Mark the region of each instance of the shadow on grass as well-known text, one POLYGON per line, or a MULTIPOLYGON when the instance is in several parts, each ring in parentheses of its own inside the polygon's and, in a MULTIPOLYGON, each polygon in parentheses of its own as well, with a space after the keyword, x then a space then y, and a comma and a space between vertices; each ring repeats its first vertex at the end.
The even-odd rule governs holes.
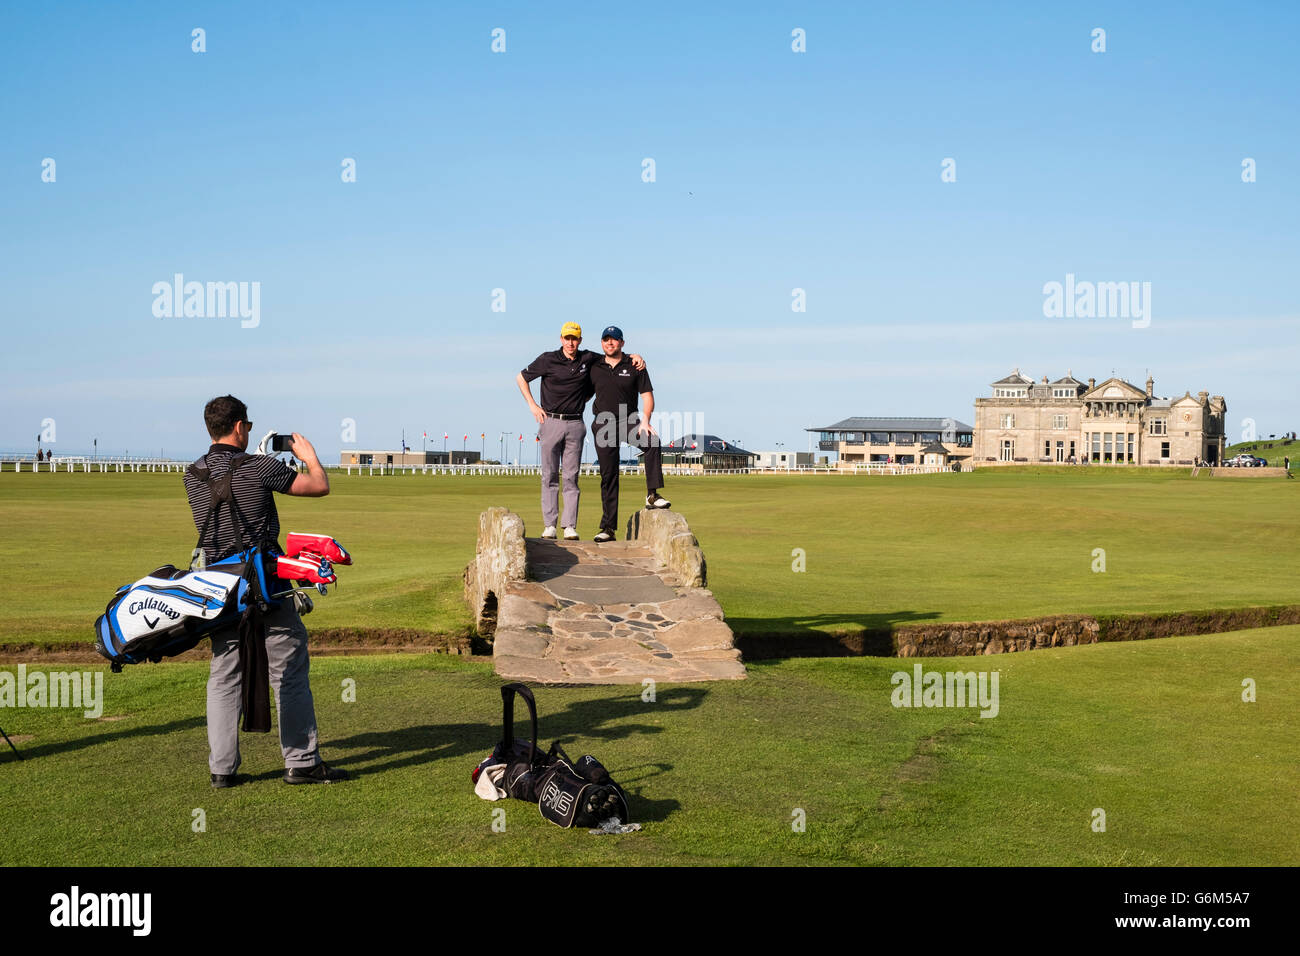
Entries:
MULTIPOLYGON (((206 719, 200 716, 196 716, 163 724, 127 728, 91 734, 62 742, 38 745, 30 748, 20 748, 23 758, 28 759, 67 753, 137 737, 164 735, 179 731, 196 729, 206 726, 206 719)), ((12 752, 5 748, 10 758, 14 759, 12 752)))
POLYGON ((651 763, 616 768, 611 774, 627 793, 632 802, 629 808, 635 820, 639 822, 660 822, 666 819, 675 811, 681 808, 680 802, 674 799, 652 800, 642 796, 642 787, 635 785, 673 769, 673 765, 666 763, 651 763))
POLYGON ((782 618, 756 618, 728 617, 727 621, 736 635, 736 644, 746 661, 797 657, 872 656, 892 657, 895 653, 892 637, 892 629, 901 624, 938 619, 939 611, 898 610, 872 613, 830 613, 782 618))
MULTIPOLYGON (((468 790, 471 767, 489 753, 501 737, 499 703, 488 696, 484 713, 494 713, 494 719, 474 723, 430 724, 367 732, 321 742, 323 755, 330 765, 348 768, 365 775, 431 763, 446 758, 465 758, 464 778, 468 790), (349 751, 337 758, 330 751, 349 751)), ((550 692, 541 687, 538 749, 545 751, 553 739, 587 748, 591 741, 610 742, 642 734, 662 734, 664 726, 619 721, 646 715, 648 706, 641 699, 639 686, 622 696, 570 702, 563 711, 547 714, 546 707, 550 692)), ((134 738, 158 736, 206 727, 203 715, 165 723, 95 733, 71 740, 20 749, 24 760, 63 754, 134 738)), ((681 806, 676 800, 646 800, 634 784, 672 770, 672 764, 660 763, 622 767, 606 753, 596 754, 635 801, 636 820, 661 821, 681 806)), ((698 687, 672 687, 659 690, 653 713, 698 708, 708 691, 698 687)), ((282 777, 282 768, 249 775, 252 781, 271 781, 282 777)), ((516 735, 526 735, 530 732, 525 708, 523 720, 516 712, 516 735)), ((0 762, 19 760, 6 745, 0 762)))
MULTIPOLYGON (((475 723, 429 724, 366 732, 322 742, 322 750, 360 751, 336 758, 325 755, 329 764, 346 767, 354 765, 368 774, 427 764, 444 758, 471 757, 475 763, 490 752, 501 737, 499 701, 494 709, 491 698, 485 698, 485 712, 495 712, 493 719, 475 723)), ((558 740, 564 745, 594 741, 609 742, 641 734, 663 733, 664 726, 641 723, 620 723, 628 718, 645 716, 648 705, 641 700, 639 687, 624 696, 570 702, 561 712, 547 713, 548 689, 539 688, 539 750, 548 750, 551 740, 558 740)), ((654 708, 656 716, 668 711, 694 709, 701 704, 708 690, 697 687, 673 687, 659 690, 654 708)), ((515 736, 527 739, 530 729, 526 708, 515 708, 515 736)), ((599 754, 606 766, 616 766, 599 754)), ((473 766, 465 765, 466 780, 473 766)))

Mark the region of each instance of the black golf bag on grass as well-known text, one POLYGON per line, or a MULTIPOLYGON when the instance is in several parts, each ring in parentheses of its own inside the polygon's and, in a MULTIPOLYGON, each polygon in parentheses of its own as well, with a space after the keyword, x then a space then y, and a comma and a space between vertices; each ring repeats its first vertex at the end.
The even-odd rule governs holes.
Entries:
POLYGON ((537 749, 537 713, 533 693, 522 683, 510 683, 501 688, 503 703, 503 738, 471 774, 478 793, 486 799, 498 799, 503 796, 537 803, 543 817, 561 827, 597 827, 615 816, 624 824, 630 822, 626 794, 610 777, 608 771, 590 754, 573 761, 556 740, 546 754, 537 749), (527 742, 514 737, 513 704, 516 694, 524 699, 530 712, 531 735, 527 742), (495 791, 491 796, 484 796, 488 789, 495 791), (480 782, 484 774, 490 782, 480 782))

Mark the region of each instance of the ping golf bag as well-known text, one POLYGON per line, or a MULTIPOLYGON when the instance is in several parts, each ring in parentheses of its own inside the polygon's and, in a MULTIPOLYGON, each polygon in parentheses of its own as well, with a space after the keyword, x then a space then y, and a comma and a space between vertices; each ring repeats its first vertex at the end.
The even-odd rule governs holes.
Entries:
POLYGON ((508 797, 537 803, 542 817, 561 827, 597 827, 610 818, 617 817, 624 824, 630 822, 627 799, 623 789, 611 779, 606 769, 590 754, 573 762, 556 741, 545 755, 537 749, 537 714, 533 693, 524 684, 512 683, 501 687, 503 703, 503 738, 471 774, 477 794, 491 800, 508 797), (516 695, 522 697, 528 706, 531 722, 531 737, 527 742, 514 737, 513 702, 516 695))

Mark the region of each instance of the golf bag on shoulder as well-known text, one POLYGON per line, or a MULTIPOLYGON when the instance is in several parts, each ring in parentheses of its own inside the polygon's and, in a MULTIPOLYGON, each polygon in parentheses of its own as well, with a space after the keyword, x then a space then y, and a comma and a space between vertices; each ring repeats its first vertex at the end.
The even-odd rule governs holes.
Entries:
POLYGON ((210 564, 184 570, 166 564, 133 583, 120 587, 95 624, 95 649, 112 663, 112 671, 119 672, 124 665, 159 660, 187 652, 215 630, 235 623, 247 615, 263 614, 281 602, 273 598, 277 557, 274 543, 252 542, 231 491, 231 477, 252 456, 236 454, 222 478, 212 479, 206 465, 192 464, 188 471, 210 486, 211 502, 200 533, 196 553, 200 554, 204 535, 222 503, 226 504, 243 549, 210 564))
POLYGON ((163 566, 134 582, 120 587, 95 624, 95 649, 112 663, 112 671, 119 672, 124 665, 172 657, 191 649, 216 629, 234 623, 260 595, 267 593, 265 559, 261 551, 253 548, 197 570, 178 569, 172 565, 163 566))
POLYGON ((617 817, 624 824, 630 822, 626 793, 610 777, 607 770, 590 754, 573 761, 556 740, 546 754, 537 749, 537 716, 535 700, 531 691, 522 683, 510 683, 501 688, 503 703, 503 738, 471 774, 479 795, 492 800, 508 797, 537 803, 542 817, 561 827, 597 827, 610 818, 617 817), (514 736, 513 704, 516 695, 524 698, 530 712, 531 736, 526 742, 514 736))

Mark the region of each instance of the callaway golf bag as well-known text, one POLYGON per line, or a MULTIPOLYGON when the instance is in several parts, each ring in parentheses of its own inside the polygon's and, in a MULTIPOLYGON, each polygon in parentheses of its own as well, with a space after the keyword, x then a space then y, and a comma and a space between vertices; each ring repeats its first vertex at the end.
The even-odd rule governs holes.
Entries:
POLYGON ((310 600, 293 586, 295 581, 324 593, 327 584, 336 583, 333 564, 351 564, 351 557, 331 536, 289 532, 287 554, 280 555, 274 542, 252 543, 230 489, 231 476, 252 456, 236 454, 226 474, 214 481, 205 466, 190 465, 190 472, 210 487, 211 503, 200 532, 196 554, 202 555, 202 540, 219 507, 226 503, 243 549, 206 566, 183 570, 167 564, 133 583, 121 586, 96 623, 96 650, 112 663, 112 671, 119 672, 124 665, 171 657, 191 649, 217 629, 238 623, 252 610, 262 615, 285 599, 299 600, 302 613, 311 610, 310 600))

